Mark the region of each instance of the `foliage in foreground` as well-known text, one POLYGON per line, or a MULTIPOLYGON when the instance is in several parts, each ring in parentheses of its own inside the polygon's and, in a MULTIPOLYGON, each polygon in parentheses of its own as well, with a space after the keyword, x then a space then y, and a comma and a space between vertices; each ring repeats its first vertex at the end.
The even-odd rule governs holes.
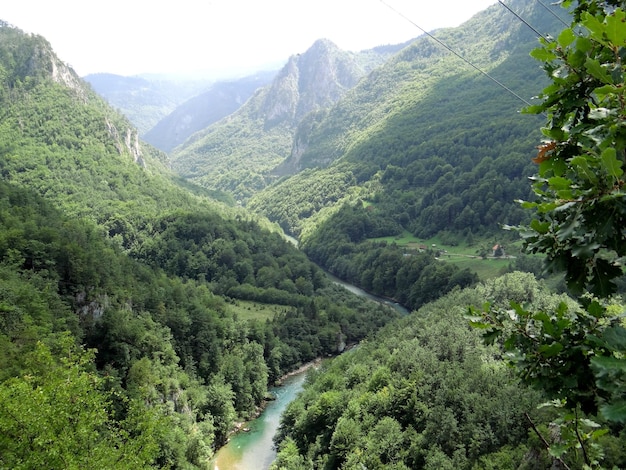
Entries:
POLYGON ((599 441, 603 435, 624 433, 626 422, 626 334, 624 310, 619 299, 611 298, 617 288, 615 281, 624 277, 623 263, 626 253, 624 168, 626 164, 626 64, 626 2, 614 0, 563 2, 566 7, 575 6, 573 26, 563 30, 555 40, 545 38, 532 55, 541 62, 553 82, 541 94, 543 102, 527 111, 547 114, 547 124, 542 130, 545 137, 534 160, 540 167, 533 186, 536 202, 522 204, 536 211, 530 227, 518 227, 528 251, 546 254, 546 270, 565 273, 566 284, 579 301, 575 308, 562 304, 550 310, 540 310, 512 301, 508 309, 487 305, 474 320, 475 326, 485 329, 487 342, 500 338, 512 364, 524 380, 545 392, 559 414, 553 423, 559 438, 554 440, 538 432, 552 456, 564 467, 571 462, 590 468, 612 468, 608 449, 599 441))

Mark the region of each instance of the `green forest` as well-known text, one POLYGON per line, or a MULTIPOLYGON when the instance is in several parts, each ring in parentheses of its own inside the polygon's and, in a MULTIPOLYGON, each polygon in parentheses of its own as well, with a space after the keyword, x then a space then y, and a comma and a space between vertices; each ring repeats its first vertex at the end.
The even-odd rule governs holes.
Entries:
POLYGON ((0 128, 2 181, 0 185, 1 341, 0 467, 7 468, 141 468, 207 468, 214 451, 226 441, 236 422, 255 414, 267 395, 267 388, 287 372, 317 357, 335 354, 398 316, 397 312, 363 301, 335 285, 268 222, 227 204, 231 198, 189 184, 167 171, 166 156, 136 140, 136 133, 126 119, 112 110, 73 74, 67 84, 48 72, 62 66, 42 37, 27 35, 4 23, 0 29, 2 86, 0 128))
MULTIPOLYGON (((626 385, 626 326, 622 297, 615 295, 623 278, 624 234, 624 168, 626 161, 624 86, 626 39, 624 1, 580 1, 563 3, 571 9, 573 21, 554 38, 545 36, 530 55, 541 63, 551 82, 539 95, 542 104, 529 105, 524 111, 546 117, 533 163, 537 165, 529 187, 533 196, 517 202, 529 218, 504 227, 522 237, 525 252, 544 255, 546 272, 564 275, 565 293, 553 294, 530 273, 511 273, 462 290, 458 289, 382 329, 366 342, 309 377, 309 384, 283 415, 276 441, 280 451, 271 469, 330 468, 518 469, 543 468, 617 469, 626 467, 626 385)), ((373 222, 362 204, 335 211, 350 220, 343 228, 344 242, 359 245, 365 237, 378 235, 382 225, 373 222)), ((324 256, 334 248, 329 239, 316 240, 322 229, 306 239, 313 256, 324 256)), ((336 263, 341 257, 333 252, 326 262, 336 263)), ((399 168, 398 179, 408 172, 399 168)))
MULTIPOLYGON (((537 408, 546 399, 540 392, 523 383, 502 359, 502 352, 497 345, 485 346, 478 331, 471 330, 463 319, 468 305, 479 305, 488 300, 494 308, 507 308, 510 300, 527 304, 529 308, 552 310, 562 302, 572 302, 566 296, 549 293, 531 274, 512 273, 469 289, 454 292, 423 307, 410 316, 388 325, 356 349, 340 356, 321 371, 311 374, 308 385, 300 397, 290 404, 282 419, 281 431, 277 437, 281 451, 272 469, 320 468, 465 469, 528 469, 551 468, 552 461, 539 438, 529 428, 529 419, 546 435, 555 412, 547 407, 537 408)), ((599 443, 608 453, 604 468, 623 468, 625 455, 623 445, 626 435, 623 431, 599 438, 599 443)), ((571 468, 583 468, 570 461, 571 468)))
POLYGON ((539 37, 517 18, 494 5, 460 27, 436 32, 438 38, 468 56, 489 75, 472 70, 427 36, 399 50, 370 54, 365 74, 330 105, 264 131, 259 101, 271 108, 271 93, 262 90, 230 121, 217 123, 203 131, 217 150, 242 156, 217 183, 203 173, 203 138, 192 138, 184 150, 193 158, 172 172, 170 156, 141 141, 133 123, 111 107, 56 56, 46 39, 0 22, 0 468, 211 469, 211 459, 242 422, 257 415, 271 397, 268 390, 292 370, 324 357, 321 368, 310 371, 302 393, 287 407, 274 440, 278 453, 271 469, 626 469, 626 314, 624 308, 626 121, 626 4, 621 0, 565 0, 560 7, 524 0, 506 3, 545 34, 539 37), (489 275, 453 261, 427 239, 475 251, 477 264, 494 243, 505 243, 514 255, 489 275), (408 315, 354 294, 333 282, 327 272, 376 296, 407 306, 408 315), (530 99, 525 104, 493 83, 496 78, 530 99), (421 241, 418 249, 398 242, 404 236, 421 241))

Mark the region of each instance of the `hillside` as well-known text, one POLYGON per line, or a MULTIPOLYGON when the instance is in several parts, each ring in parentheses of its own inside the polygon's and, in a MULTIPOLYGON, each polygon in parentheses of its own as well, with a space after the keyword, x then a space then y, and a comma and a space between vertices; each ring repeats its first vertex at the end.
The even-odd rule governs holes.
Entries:
MULTIPOLYGON (((518 223, 523 215, 513 200, 528 197, 526 179, 534 170, 529 158, 539 137, 538 117, 519 115, 525 104, 428 37, 422 37, 372 73, 326 114, 311 118, 298 129, 293 153, 282 166, 296 174, 257 194, 248 206, 278 222, 290 234, 307 236, 319 227, 331 209, 358 198, 374 203, 367 214, 386 221, 387 235, 399 234, 403 230, 427 238, 443 231, 450 231, 461 237, 468 234, 493 233, 501 223, 518 223)), ((542 88, 546 80, 527 54, 536 43, 535 34, 516 18, 501 7, 494 5, 457 29, 437 31, 436 37, 489 75, 528 100, 542 88)), ((511 6, 542 31, 557 31, 556 19, 547 15, 533 2, 517 1, 511 6)))
POLYGON ((277 72, 269 71, 234 80, 216 82, 206 91, 177 106, 171 113, 164 117, 143 135, 145 141, 166 152, 170 152, 194 133, 203 129, 225 117, 233 113, 247 101, 257 89, 263 87, 273 79, 277 72))
POLYGON ((45 39, 0 22, 0 311, 0 428, 0 467, 144 468, 149 467, 206 468, 215 449, 226 441, 235 421, 253 414, 266 395, 267 387, 286 372, 315 357, 334 354, 396 317, 397 312, 364 302, 335 285, 267 221, 213 198, 220 195, 183 181, 170 172, 167 155, 140 141, 134 125, 112 108, 57 57, 45 39))
POLYGON ((269 184, 273 178, 269 172, 282 162, 291 152, 293 135, 298 123, 313 111, 329 107, 344 95, 373 66, 378 64, 391 52, 387 49, 368 51, 361 54, 352 54, 340 50, 328 40, 318 40, 309 50, 290 59, 271 84, 260 90, 239 111, 219 122, 195 134, 172 154, 173 168, 186 178, 205 187, 226 191, 243 201, 269 184))
MULTIPOLYGON (((328 357, 307 379, 305 389, 283 415, 274 469, 555 469, 624 468, 626 464, 626 328, 623 297, 614 296, 618 283, 624 286, 626 132, 624 98, 626 15, 618 0, 576 2, 575 24, 534 52, 549 77, 537 76, 527 51, 538 41, 524 25, 495 5, 460 27, 436 34, 472 57, 473 63, 523 96, 539 93, 538 117, 521 116, 516 98, 426 38, 420 38, 348 88, 343 80, 379 53, 347 57, 323 39, 313 47, 322 54, 294 57, 270 87, 260 91, 229 119, 245 127, 228 127, 229 117, 192 138, 237 152, 266 138, 246 115, 269 129, 271 138, 292 142, 290 155, 272 168, 269 160, 215 162, 233 167, 231 184, 248 171, 262 187, 271 179, 281 178, 253 195, 254 185, 201 187, 172 173, 168 155, 142 142, 134 125, 110 106, 57 57, 47 41, 0 21, 0 432, 0 468, 210 468, 215 449, 226 442, 236 423, 255 415, 267 398, 268 386, 311 359, 328 357), (477 273, 453 263, 440 242, 470 250, 477 238, 489 241, 501 223, 530 220, 521 230, 530 251, 565 278, 562 285, 570 295, 549 293, 543 281, 516 271, 479 284, 477 273), (374 293, 407 305, 413 312, 400 318, 395 310, 360 298, 332 283, 318 264, 374 293), (298 250, 263 212, 301 240, 298 250), (510 197, 537 198, 516 210, 510 197), (529 189, 525 176, 538 173, 529 189), (232 143, 219 140, 231 131, 232 143)), ((533 25, 552 32, 554 25, 540 2, 512 0, 507 3, 533 25)), ((500 272, 513 270, 518 260, 501 259, 500 272)), ((503 247, 490 243, 495 258, 503 247)), ((476 262, 491 262, 483 252, 476 262)))
MULTIPOLYGON (((456 291, 389 325, 356 350, 341 356, 309 379, 302 394, 288 406, 281 419, 281 428, 274 441, 281 451, 270 469, 338 469, 342 468, 475 470, 482 469, 531 470, 550 469, 564 461, 569 469, 583 469, 582 457, 578 452, 560 460, 551 455, 532 429, 540 430, 551 443, 550 451, 558 448, 554 409, 549 406, 544 395, 515 376, 514 367, 506 367, 499 346, 485 346, 479 332, 469 328, 464 317, 468 305, 479 305, 487 301, 495 308, 509 308, 509 301, 523 303, 535 311, 552 312, 562 301, 573 307, 574 302, 565 296, 552 294, 529 274, 516 272, 461 291, 456 291)), ((623 449, 625 434, 623 426, 616 425, 613 432, 596 436, 587 446, 603 446, 603 468, 622 468, 626 459, 623 449)), ((567 425, 560 421, 561 433, 565 434, 567 425)))

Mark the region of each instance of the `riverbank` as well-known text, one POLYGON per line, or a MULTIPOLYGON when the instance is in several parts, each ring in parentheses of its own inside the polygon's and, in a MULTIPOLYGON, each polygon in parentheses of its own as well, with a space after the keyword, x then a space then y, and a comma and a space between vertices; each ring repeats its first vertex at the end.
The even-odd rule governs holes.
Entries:
MULTIPOLYGON (((228 443, 233 435, 242 432, 247 432, 251 429, 246 425, 252 421, 259 418, 269 403, 275 400, 275 397, 269 397, 265 399, 256 407, 254 412, 244 420, 235 422, 233 428, 228 435, 227 442, 228 443)), ((309 369, 319 367, 322 361, 322 358, 317 358, 312 361, 306 363, 298 368, 283 375, 275 382, 274 387, 280 387, 283 385, 284 381, 292 377, 300 375, 308 371, 309 369)))
POLYGON ((308 370, 318 365, 320 361, 313 361, 305 364, 296 371, 292 371, 281 378, 283 385, 271 388, 270 392, 275 396, 275 400, 269 400, 260 416, 256 419, 245 422, 242 426, 241 432, 234 433, 227 444, 218 450, 211 463, 211 469, 216 470, 267 470, 276 456, 276 451, 274 447, 273 438, 280 425, 280 418, 287 405, 296 397, 303 387, 308 370), (248 432, 243 432, 244 427, 248 432))
POLYGON ((304 364, 299 368, 285 374, 279 378, 276 382, 275 386, 280 386, 284 381, 286 379, 295 375, 298 375, 303 373, 314 367, 318 367, 320 366, 323 358, 317 358, 312 361, 308 362, 304 364))

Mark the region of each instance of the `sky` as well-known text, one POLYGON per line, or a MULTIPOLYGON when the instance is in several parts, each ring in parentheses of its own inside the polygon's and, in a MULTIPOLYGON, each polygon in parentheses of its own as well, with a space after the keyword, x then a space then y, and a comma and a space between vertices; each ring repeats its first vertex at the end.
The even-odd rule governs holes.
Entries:
POLYGON ((457 26, 478 12, 494 4, 495 0, 176 0, 15 0, 4 2, 0 9, 0 19, 30 33, 39 34, 48 40, 59 57, 75 69, 79 75, 103 72, 129 76, 146 73, 162 73, 185 74, 202 71, 219 77, 280 66, 292 55, 304 52, 318 39, 327 38, 343 50, 358 51, 381 45, 401 43, 423 34, 411 21, 429 32, 436 28, 457 26))

